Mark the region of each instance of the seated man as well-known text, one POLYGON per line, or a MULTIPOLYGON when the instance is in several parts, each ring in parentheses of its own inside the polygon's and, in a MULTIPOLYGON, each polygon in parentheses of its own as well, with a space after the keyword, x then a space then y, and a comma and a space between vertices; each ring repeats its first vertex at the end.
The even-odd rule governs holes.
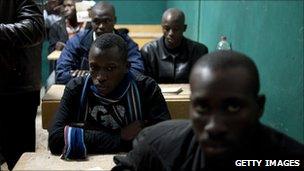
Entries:
POLYGON ((53 24, 61 19, 60 10, 61 10, 61 6, 63 2, 63 0, 47 0, 47 2, 45 4, 43 12, 43 15, 45 23, 46 32, 48 33, 50 28, 53 24))
MULTIPOLYGON (((263 163, 265 166, 265 160, 284 159, 302 160, 304 157, 304 146, 285 135, 273 129, 262 124, 259 120, 262 116, 265 100, 265 95, 259 95, 259 78, 257 69, 253 61, 243 54, 231 51, 220 51, 206 55, 197 62, 192 70, 190 78, 191 97, 190 114, 190 120, 184 120, 163 122, 142 131, 134 141, 134 149, 128 153, 126 157, 114 157, 115 161, 119 164, 112 170, 130 169, 131 170, 222 170, 217 167, 227 168, 235 166, 235 160, 241 160, 252 159, 259 160, 264 159, 263 163)), ((249 169, 247 166, 243 169, 249 169)), ((292 170, 290 167, 286 170, 292 170)))
POLYGON ((163 32, 163 36, 159 39, 148 43, 142 47, 141 52, 144 61, 145 69, 147 75, 152 77, 159 83, 188 83, 190 71, 193 65, 197 60, 200 57, 208 52, 208 48, 204 45, 200 43, 190 40, 183 36, 183 32, 186 31, 185 16, 183 12, 178 9, 170 8, 164 12, 161 23, 163 32))
MULTIPOLYGON (((50 28, 48 34, 49 45, 48 50, 49 54, 53 52, 55 50, 61 51, 65 46, 66 41, 71 38, 79 32, 84 30, 86 26, 86 22, 78 22, 77 20, 75 3, 81 0, 64 0, 63 2, 62 19, 61 19, 50 26, 50 28)), ((51 85, 55 83, 55 73, 56 61, 50 61, 49 70, 50 75, 47 80, 46 85, 46 89, 48 89, 51 85)))
POLYGON ((75 35, 74 37, 67 41, 66 45, 57 61, 56 72, 56 83, 62 84, 66 84, 69 80, 75 76, 82 75, 83 72, 79 72, 79 70, 89 70, 88 57, 88 53, 92 43, 97 37, 105 33, 114 33, 119 35, 124 39, 128 46, 128 60, 131 66, 130 68, 131 72, 143 72, 144 68, 142 59, 137 45, 127 34, 121 33, 115 30, 114 26, 116 22, 115 10, 113 6, 106 2, 97 2, 92 8, 90 13, 92 29, 87 29, 75 35))
POLYGON ((59 108, 49 132, 49 147, 52 153, 57 154, 62 153, 64 146, 68 146, 84 140, 85 149, 90 153, 111 153, 119 151, 128 151, 131 147, 131 142, 142 128, 171 118, 164 98, 159 87, 155 81, 149 77, 144 76, 138 73, 136 75, 129 72, 129 65, 127 59, 127 46, 123 38, 116 34, 110 33, 106 33, 97 37, 90 50, 89 55, 90 75, 83 77, 78 77, 71 80, 66 86, 59 108), (84 135, 75 134, 81 140, 67 140, 67 135, 74 135, 71 131, 84 133, 84 135))
POLYGON ((49 53, 53 52, 55 50, 59 50, 61 51, 65 46, 66 41, 70 38, 71 38, 79 32, 85 29, 85 22, 78 22, 77 20, 75 3, 79 1, 80 0, 64 0, 63 5, 63 18, 60 20, 56 22, 50 27, 49 36, 49 53))

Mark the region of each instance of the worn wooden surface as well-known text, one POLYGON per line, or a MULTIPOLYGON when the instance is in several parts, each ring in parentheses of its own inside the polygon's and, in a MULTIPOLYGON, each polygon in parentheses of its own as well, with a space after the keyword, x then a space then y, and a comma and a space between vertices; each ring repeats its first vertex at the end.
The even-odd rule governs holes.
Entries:
MULTIPOLYGON (((172 119, 184 119, 188 118, 188 114, 190 101, 190 93, 189 84, 159 84, 160 88, 163 89, 175 87, 183 89, 182 90, 179 94, 173 93, 163 93, 165 99, 167 103, 172 119)), ((52 85, 50 89, 47 92, 42 99, 42 128, 47 129, 50 124, 51 120, 52 122, 53 117, 57 110, 60 102, 60 100, 63 94, 65 86, 63 85, 52 85)))
POLYGON ((102 155, 89 155, 86 160, 74 161, 69 161, 63 160, 59 157, 61 156, 53 155, 48 151, 44 151, 46 152, 33 153, 29 152, 23 154, 15 166, 13 170, 17 171, 18 170, 111 170, 111 168, 115 166, 115 162, 114 164, 113 159, 114 154, 102 155))

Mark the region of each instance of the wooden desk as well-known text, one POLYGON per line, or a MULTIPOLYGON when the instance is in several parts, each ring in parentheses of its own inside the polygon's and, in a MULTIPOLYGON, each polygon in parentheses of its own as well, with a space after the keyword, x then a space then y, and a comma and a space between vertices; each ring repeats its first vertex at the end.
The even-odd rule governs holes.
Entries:
POLYGON ((15 166, 13 170, 17 171, 20 170, 111 170, 115 165, 114 161, 113 163, 113 158, 114 154, 102 155, 89 155, 87 159, 88 160, 80 161, 67 161, 60 159, 60 156, 53 155, 49 152, 36 153, 26 152, 20 158, 15 166))
POLYGON ((127 28, 129 31, 129 35, 138 45, 140 49, 144 44, 145 44, 156 39, 161 37, 163 34, 161 25, 157 24, 153 25, 154 24, 125 24, 127 25, 122 24, 118 24, 114 27, 117 28, 127 28))
POLYGON ((47 56, 47 59, 50 60, 54 60, 54 61, 58 59, 60 57, 61 51, 56 50, 54 51, 47 56))
MULTIPOLYGON (((172 119, 179 119, 188 118, 190 99, 190 93, 189 84, 160 84, 161 89, 165 89, 169 87, 181 87, 183 91, 178 94, 174 93, 163 93, 165 99, 167 103, 172 119)), ((63 94, 65 86, 63 85, 52 85, 51 87, 46 93, 42 99, 42 125, 43 129, 47 129, 49 125, 53 118, 53 117, 57 110, 60 102, 60 100, 63 94)))

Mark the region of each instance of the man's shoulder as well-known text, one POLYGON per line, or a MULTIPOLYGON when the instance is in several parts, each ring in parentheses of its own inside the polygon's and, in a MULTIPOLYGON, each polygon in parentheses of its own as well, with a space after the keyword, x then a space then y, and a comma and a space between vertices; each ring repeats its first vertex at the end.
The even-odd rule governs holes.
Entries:
POLYGON ((167 120, 169 121, 164 121, 152 126, 146 128, 140 133, 138 138, 140 139, 144 139, 145 143, 146 143, 157 148, 162 148, 158 146, 160 145, 160 143, 163 148, 163 149, 167 149, 171 147, 172 147, 173 142, 175 144, 174 148, 178 146, 179 143, 182 144, 184 138, 189 136, 187 135, 191 134, 193 134, 191 123, 189 120, 167 120))
POLYGON ((80 38, 86 38, 88 36, 92 36, 93 34, 93 30, 89 29, 85 29, 81 31, 76 34, 77 37, 80 38))
POLYGON ((144 75, 141 73, 137 72, 133 72, 132 75, 133 79, 136 83, 139 88, 143 90, 140 91, 144 92, 149 89, 149 90, 153 90, 154 91, 158 86, 157 82, 152 78, 148 76, 144 75))
POLYGON ((82 90, 82 89, 84 85, 85 79, 85 77, 75 77, 77 78, 73 78, 66 84, 66 88, 68 88, 70 90, 75 91, 82 90))
POLYGON ((277 153, 278 157, 292 157, 290 158, 297 157, 302 157, 304 160, 304 145, 294 139, 290 137, 285 134, 278 131, 265 125, 262 125, 261 127, 261 131, 263 131, 267 138, 264 137, 264 139, 269 139, 268 145, 272 145, 270 146, 274 147, 274 151, 277 153))
POLYGON ((161 38, 157 38, 159 39, 153 40, 145 44, 144 45, 141 49, 143 51, 148 51, 146 52, 157 49, 158 47, 159 49, 161 38))
POLYGON ((133 142, 133 148, 140 148, 144 147, 145 149, 150 150, 154 152, 161 158, 166 161, 170 163, 174 162, 177 157, 179 157, 182 151, 188 151, 190 146, 195 140, 194 133, 192 129, 191 122, 188 120, 167 120, 169 121, 164 121, 152 126, 148 127, 141 131, 137 138, 133 142))
POLYGON ((187 42, 188 47, 192 48, 197 49, 203 52, 208 53, 208 49, 206 45, 202 43, 192 40, 188 38, 185 38, 187 42))
POLYGON ((155 82, 156 84, 155 80, 150 77, 143 74, 139 72, 133 72, 132 75, 132 77, 137 83, 142 84, 148 84, 153 83, 155 82))
POLYGON ((89 29, 84 29, 86 30, 83 30, 79 32, 74 36, 68 40, 67 46, 71 46, 71 45, 75 47, 76 48, 83 48, 84 46, 85 50, 89 50, 90 47, 93 41, 93 30, 89 29))

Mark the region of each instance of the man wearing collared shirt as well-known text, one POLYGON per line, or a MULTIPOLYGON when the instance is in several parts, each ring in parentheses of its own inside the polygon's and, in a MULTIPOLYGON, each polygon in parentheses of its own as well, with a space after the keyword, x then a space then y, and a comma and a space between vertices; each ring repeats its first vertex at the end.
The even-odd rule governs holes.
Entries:
POLYGON ((139 51, 138 46, 127 34, 119 32, 113 28, 116 22, 115 9, 112 5, 106 2, 99 2, 92 7, 91 11, 90 16, 92 20, 92 29, 87 29, 79 33, 71 39, 67 41, 66 45, 61 54, 57 62, 56 73, 56 83, 65 84, 72 78, 79 75, 85 72, 79 72, 82 70, 89 70, 88 57, 89 50, 92 43, 97 37, 105 33, 114 33, 119 35, 124 39, 128 46, 128 60, 130 63, 130 71, 134 73, 144 71, 143 62, 139 51))
POLYGON ((148 43, 142 47, 141 52, 144 62, 146 74, 147 75, 155 79, 159 83, 188 83, 190 71, 193 65, 197 60, 200 57, 208 53, 208 48, 204 45, 186 38, 182 34, 186 31, 187 25, 185 25, 185 18, 184 14, 180 9, 170 8, 164 12, 161 23, 163 32, 163 36, 159 39, 148 43))

